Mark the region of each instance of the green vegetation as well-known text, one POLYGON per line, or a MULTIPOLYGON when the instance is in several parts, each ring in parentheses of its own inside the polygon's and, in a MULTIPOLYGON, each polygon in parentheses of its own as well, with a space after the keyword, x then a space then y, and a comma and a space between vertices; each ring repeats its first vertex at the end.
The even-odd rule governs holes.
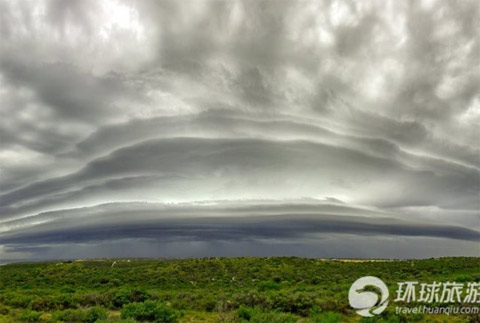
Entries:
POLYGON ((121 312, 121 318, 132 318, 136 320, 141 321, 166 322, 164 323, 176 322, 181 315, 181 313, 173 309, 166 306, 162 303, 147 300, 149 301, 141 302, 130 303, 123 305, 121 312))
POLYGON ((480 281, 480 258, 449 258, 407 261, 353 261, 287 258, 208 258, 181 260, 119 260, 112 266, 113 260, 96 260, 0 265, 0 322, 240 322, 303 322, 307 323, 322 322, 480 322, 479 316, 455 315, 396 315, 391 305, 379 316, 367 319, 359 317, 348 303, 348 289, 357 278, 368 275, 380 277, 389 287, 391 295, 395 295, 396 283, 411 280, 428 283, 454 281, 461 282, 480 281))

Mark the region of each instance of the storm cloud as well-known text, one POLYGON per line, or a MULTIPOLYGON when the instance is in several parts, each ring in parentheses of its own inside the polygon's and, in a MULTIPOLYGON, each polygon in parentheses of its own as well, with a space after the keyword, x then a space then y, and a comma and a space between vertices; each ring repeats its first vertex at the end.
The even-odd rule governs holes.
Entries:
POLYGON ((480 255, 480 6, 478 1, 449 2, 432 0, 412 1, 172 1, 0 1, 0 259, 115 256, 141 256, 284 255, 343 257, 383 257, 400 258, 451 255, 480 255))

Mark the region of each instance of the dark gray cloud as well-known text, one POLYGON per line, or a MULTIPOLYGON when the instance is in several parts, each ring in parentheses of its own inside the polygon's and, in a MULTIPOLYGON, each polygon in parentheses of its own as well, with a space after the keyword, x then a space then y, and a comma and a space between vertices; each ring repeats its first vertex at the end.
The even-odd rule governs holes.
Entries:
POLYGON ((62 227, 58 230, 52 230, 49 225, 42 225, 30 232, 11 237, 5 236, 0 241, 5 244, 43 244, 95 242, 103 240, 116 240, 130 238, 138 239, 142 238, 163 241, 185 240, 190 241, 213 241, 218 240, 237 241, 263 239, 292 239, 314 234, 322 235, 330 233, 364 235, 384 235, 438 237, 470 241, 477 241, 480 237, 480 232, 465 228, 450 226, 407 224, 381 219, 364 219, 356 217, 339 216, 333 217, 321 216, 317 214, 308 216, 291 213, 286 215, 246 217, 238 218, 232 217, 217 217, 211 218, 196 217, 144 221, 138 216, 133 215, 129 222, 112 223, 104 224, 95 223, 89 226, 79 225, 73 228, 62 227))
MULTIPOLYGON (((46 258, 61 253, 61 245, 76 249, 79 255, 92 254, 96 244, 111 250, 102 233, 125 246, 133 239, 152 255, 160 255, 147 244, 160 233, 170 249, 176 246, 187 256, 194 240, 203 255, 208 244, 223 254, 236 238, 253 255, 256 243, 266 253, 276 254, 275 242, 287 251, 300 244, 312 255, 316 239, 322 244, 329 240, 345 256, 353 250, 363 257, 376 256, 364 236, 373 234, 379 242, 394 238, 404 243, 397 256, 419 256, 412 246, 420 241, 442 245, 447 255, 462 254, 477 241, 480 228, 480 39, 480 6, 478 1, 446 2, 431 0, 409 2, 301 1, 202 1, 196 2, 160 1, 38 1, 34 3, 0 0, 0 235, 0 257, 31 257, 32 244, 43 243, 39 250, 46 258), (147 228, 143 213, 131 206, 138 202, 192 204, 192 216, 180 221, 165 221, 149 215, 152 226, 147 228), (245 226, 238 221, 258 215, 256 200, 268 200, 275 219, 245 226), (310 201, 310 214, 321 213, 322 220, 298 217, 299 208, 285 201, 310 201), (350 210, 348 214, 370 218, 338 218, 325 210, 326 201, 350 210), (219 212, 219 204, 231 209, 219 218, 208 217, 219 212), (105 216, 104 203, 116 205, 114 213, 105 216), (241 216, 231 210, 238 204, 244 205, 241 216), (355 237, 364 250, 355 247, 355 237), (80 221, 93 221, 90 227, 80 221), (205 203, 217 206, 205 209, 205 203)), ((433 248, 424 246, 425 257, 442 254, 433 248)), ((396 249, 387 243, 381 255, 396 249)))
MULTIPOLYGON (((280 205, 277 201, 225 202, 168 205, 147 203, 110 204, 74 210, 63 210, 39 214, 34 217, 37 224, 27 228, 21 224, 30 223, 29 219, 13 221, 6 224, 13 228, 18 224, 20 229, 12 230, 0 238, 0 242, 11 252, 24 252, 55 249, 62 245, 88 244, 95 246, 110 243, 124 244, 130 241, 131 245, 151 245, 145 248, 151 252, 151 247, 171 245, 173 249, 167 252, 177 257, 183 257, 189 255, 185 249, 178 246, 193 243, 198 245, 245 244, 251 246, 257 244, 267 246, 275 254, 274 245, 288 244, 291 248, 299 244, 307 244, 339 237, 346 237, 346 242, 354 236, 361 240, 365 237, 380 241, 394 235, 400 242, 406 238, 436 239, 451 240, 453 245, 463 241, 463 245, 471 246, 461 254, 478 255, 480 251, 476 247, 480 235, 479 231, 452 225, 432 224, 426 221, 398 219, 394 214, 350 207, 338 202, 333 204, 329 201, 302 200, 285 202, 280 205)), ((351 255, 345 249, 335 256, 338 257, 351 255)), ((127 252, 117 252, 117 256, 132 256, 127 252)), ((351 241, 344 244, 351 249, 356 248, 351 241)), ((301 251, 292 249, 292 255, 302 255, 301 251)), ((328 252, 318 252, 317 256, 333 255, 328 252)), ((429 246, 417 246, 414 248, 428 250, 429 246)), ((249 254, 237 251, 232 254, 241 255, 249 254)), ((196 256, 209 254, 203 250, 196 256)), ((411 257, 412 253, 398 257, 411 257)), ((70 258, 78 255, 70 253, 70 258)))

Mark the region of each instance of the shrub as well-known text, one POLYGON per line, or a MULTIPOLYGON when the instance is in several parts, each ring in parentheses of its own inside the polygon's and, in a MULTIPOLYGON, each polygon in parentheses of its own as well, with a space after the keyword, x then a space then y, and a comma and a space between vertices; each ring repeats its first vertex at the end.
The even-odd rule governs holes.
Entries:
POLYGON ((53 313, 53 319, 57 321, 66 322, 85 322, 86 318, 86 314, 84 311, 80 310, 66 310, 64 311, 57 311, 53 313))
POLYGON ((294 323, 298 321, 297 317, 291 314, 284 313, 270 312, 264 312, 266 313, 261 313, 251 319, 250 322, 255 323, 262 323, 266 322, 273 323, 294 323))
POLYGON ((271 308, 271 305, 269 299, 267 298, 265 293, 259 293, 256 291, 249 291, 246 293, 242 293, 234 295, 234 302, 239 305, 242 305, 248 307, 261 307, 259 308, 266 309, 271 308))
POLYGON ((195 300, 195 295, 187 293, 180 293, 176 295, 176 297, 172 300, 171 304, 173 308, 183 310, 183 309, 187 309, 191 307, 196 303, 195 300))
POLYGON ((85 318, 85 322, 89 323, 93 323, 98 321, 96 320, 102 320, 107 318, 107 313, 105 309, 101 307, 92 307, 87 313, 85 318))
POLYGON ((336 323, 341 322, 342 316, 341 314, 333 312, 327 312, 323 313, 317 314, 313 316, 313 321, 316 323, 336 323))
POLYGON ((27 296, 19 294, 12 294, 5 297, 4 304, 9 305, 15 308, 27 308, 32 298, 31 296, 27 296))
POLYGON ((213 295, 207 294, 199 300, 200 309, 208 312, 212 312, 215 309, 217 302, 216 298, 213 295))
POLYGON ((275 312, 264 312, 257 308, 240 307, 237 311, 237 317, 242 321, 246 321, 254 323, 261 323, 265 322, 274 323, 292 323, 297 322, 297 317, 291 314, 275 312))
POLYGON ((68 286, 64 286, 59 290, 63 293, 67 293, 72 294, 76 292, 76 289, 71 286, 70 286, 66 285, 68 286))
POLYGON ((147 301, 143 303, 132 303, 125 305, 121 311, 121 318, 133 318, 137 320, 144 321, 162 322, 167 323, 172 322, 176 322, 182 313, 170 308, 163 304, 152 301, 147 301))
POLYGON ((250 320, 252 317, 252 311, 254 311, 254 309, 241 306, 237 311, 237 314, 238 318, 243 320, 250 321, 250 320))
POLYGON ((271 294, 271 300, 273 309, 285 312, 293 313, 298 314, 303 316, 307 316, 312 307, 316 306, 314 295, 310 295, 301 293, 293 293, 289 294, 282 292, 278 293, 271 294))
POLYGON ((134 319, 132 318, 126 319, 114 318, 111 318, 107 319, 101 319, 95 322, 98 323, 136 323, 138 322, 134 319))
POLYGON ((35 322, 39 321, 40 317, 42 313, 40 312, 29 310, 24 310, 20 315, 20 320, 26 322, 35 322))
POLYGON ((7 306, 5 306, 0 303, 0 315, 6 315, 10 313, 11 311, 11 309, 7 306))
POLYGON ((74 308, 76 307, 76 303, 77 303, 73 296, 70 294, 60 294, 59 296, 55 297, 54 301, 56 308, 63 310, 63 309, 74 308))
POLYGON ((279 290, 281 289, 281 285, 278 283, 271 281, 264 281, 266 282, 261 282, 257 285, 257 289, 262 292, 270 290, 279 290))
POLYGON ((51 298, 47 297, 40 297, 38 296, 34 298, 29 302, 28 308, 34 311, 48 311, 55 308, 55 305, 51 298))
POLYGON ((128 289, 121 289, 117 291, 116 292, 112 300, 112 306, 115 308, 121 308, 125 305, 131 303, 143 302, 150 299, 151 295, 146 292, 142 290, 132 289, 134 290, 128 289))
POLYGON ((99 306, 108 307, 110 306, 112 302, 111 298, 112 294, 94 293, 88 293, 77 297, 78 299, 78 303, 82 306, 88 307, 93 306, 99 306))
POLYGON ((467 275, 461 274, 463 275, 457 275, 454 279, 454 281, 458 282, 458 283, 473 282, 474 280, 472 276, 471 275, 467 275))

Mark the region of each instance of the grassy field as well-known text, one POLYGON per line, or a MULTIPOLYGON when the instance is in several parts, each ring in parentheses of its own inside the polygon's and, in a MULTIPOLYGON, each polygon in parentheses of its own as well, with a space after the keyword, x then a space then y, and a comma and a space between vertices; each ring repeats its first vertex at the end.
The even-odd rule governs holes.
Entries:
POLYGON ((0 322, 129 322, 146 321, 171 322, 389 322, 480 322, 479 315, 416 315, 404 316, 393 313, 393 305, 380 315, 373 318, 362 318, 349 306, 347 297, 350 286, 357 278, 369 275, 380 277, 390 289, 390 295, 394 295, 398 282, 413 280, 428 283, 435 281, 454 281, 461 282, 480 281, 480 258, 449 258, 407 261, 355 261, 288 258, 208 258, 181 260, 85 260, 39 263, 0 265, 0 322))

